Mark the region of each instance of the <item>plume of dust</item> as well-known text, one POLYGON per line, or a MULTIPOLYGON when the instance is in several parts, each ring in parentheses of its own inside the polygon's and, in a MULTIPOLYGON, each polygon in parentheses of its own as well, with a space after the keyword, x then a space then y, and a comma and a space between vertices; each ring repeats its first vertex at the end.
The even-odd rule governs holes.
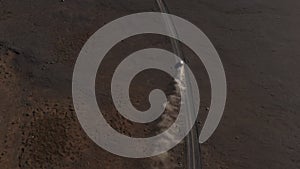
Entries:
MULTIPOLYGON (((160 132, 166 131, 170 125, 171 124, 173 123, 177 116, 177 112, 179 112, 180 104, 181 100, 180 95, 180 91, 185 91, 186 87, 185 82, 185 77, 184 66, 182 63, 177 69, 177 76, 175 80, 175 88, 173 94, 168 96, 168 101, 164 104, 165 110, 166 113, 163 114, 161 119, 162 119, 158 124, 159 129, 160 127, 160 132)), ((168 152, 165 153, 160 155, 152 158, 155 162, 152 164, 152 168, 157 169, 172 169, 177 168, 182 166, 181 162, 179 162, 175 163, 177 157, 168 152)), ((160 140, 160 145, 168 145, 172 143, 175 139, 172 134, 173 133, 167 133, 167 136, 160 140)), ((155 152, 155 147, 154 150, 155 152)))

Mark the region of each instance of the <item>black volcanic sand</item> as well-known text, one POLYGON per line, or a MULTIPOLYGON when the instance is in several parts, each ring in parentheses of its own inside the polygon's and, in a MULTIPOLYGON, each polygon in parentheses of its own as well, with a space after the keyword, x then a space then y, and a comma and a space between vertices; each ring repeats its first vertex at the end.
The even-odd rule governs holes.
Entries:
MULTIPOLYGON (((81 128, 73 109, 71 90, 73 67, 79 52, 86 40, 97 30, 108 22, 128 14, 149 11, 159 11, 155 1, 146 0, 142 2, 137 0, 121 1, 96 0, 50 1, 43 0, 37 1, 29 0, 25 1, 4 0, 0 2, 0 134, 0 169, 56 168, 73 169, 91 168, 118 169, 185 168, 184 141, 168 153, 155 158, 141 159, 130 159, 117 156, 102 149, 92 142, 81 128)), ((296 0, 278 1, 280 0, 250 1, 237 0, 232 2, 212 0, 167 1, 170 12, 187 19, 202 29, 210 39, 219 53, 226 72, 228 88, 228 96, 226 108, 220 125, 212 137, 201 146, 203 168, 215 169, 266 168, 278 169, 287 168, 293 169, 300 168, 300 138, 300 117, 297 111, 300 107, 299 69, 300 43, 300 3, 296 0)), ((98 72, 96 84, 96 91, 98 102, 106 119, 117 131, 132 137, 148 137, 160 132, 157 126, 161 118, 147 125, 133 123, 123 118, 112 104, 110 93, 110 81, 114 70, 121 60, 134 51, 149 47, 156 47, 171 50, 169 38, 156 35, 142 35, 127 39, 116 45, 107 55, 98 72)), ((139 74, 133 81, 130 90, 131 101, 138 110, 146 110, 149 106, 147 99, 149 92, 155 88, 160 88, 168 95, 174 94, 173 79, 162 72, 155 70, 149 70, 139 74)), ((210 96, 208 78, 202 64, 187 47, 181 44, 185 56, 197 79, 201 94, 200 121, 197 125, 203 124, 209 105, 210 96)))

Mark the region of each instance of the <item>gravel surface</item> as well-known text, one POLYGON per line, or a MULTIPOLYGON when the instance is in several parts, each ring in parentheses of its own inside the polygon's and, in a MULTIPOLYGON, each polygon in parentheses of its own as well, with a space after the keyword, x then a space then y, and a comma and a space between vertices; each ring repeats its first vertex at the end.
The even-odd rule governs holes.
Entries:
MULTIPOLYGON (((150 11, 160 11, 154 0, 131 0, 127 1, 119 0, 112 1, 106 0, 68 0, 64 1, 30 0, 23 1, 11 0, 0 0, 0 147, 0 168, 7 169, 51 168, 58 169, 74 169, 91 168, 118 169, 185 168, 184 141, 169 152, 158 157, 138 160, 119 157, 100 148, 89 139, 81 128, 75 114, 72 102, 71 88, 73 67, 79 52, 86 40, 97 30, 108 22, 128 14, 150 11)), ((261 168, 280 169, 284 168, 295 169, 300 168, 300 122, 300 116, 297 112, 300 108, 300 76, 298 63, 300 63, 300 3, 296 0, 281 1, 277 0, 251 1, 237 0, 233 1, 201 0, 166 0, 170 13, 183 17, 198 26, 210 39, 219 53, 226 72, 228 88, 228 99, 223 118, 218 128, 212 137, 201 146, 203 169, 227 169, 261 168)), ((157 127, 161 119, 147 125, 136 124, 124 119, 112 105, 110 93, 110 82, 113 71, 123 58, 134 51, 148 47, 156 47, 172 50, 169 39, 156 35, 143 35, 127 39, 117 45, 109 52, 99 70, 96 85, 97 98, 107 121, 118 131, 131 137, 145 137, 157 134, 161 128, 157 127)), ((131 89, 132 103, 140 110, 146 110, 149 106, 147 98, 150 90, 158 87, 166 92, 168 96, 174 94, 173 81, 169 76, 156 70, 149 70, 138 75, 132 83, 131 89)), ((182 49, 197 79, 201 94, 200 120, 199 127, 203 124, 209 107, 210 89, 206 72, 189 48, 182 44, 182 49)))

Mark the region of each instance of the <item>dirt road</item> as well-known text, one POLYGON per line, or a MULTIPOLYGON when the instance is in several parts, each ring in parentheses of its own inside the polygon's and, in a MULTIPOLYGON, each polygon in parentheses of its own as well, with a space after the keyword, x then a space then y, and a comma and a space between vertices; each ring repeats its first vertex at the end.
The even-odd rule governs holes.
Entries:
POLYGON ((299 71, 300 51, 299 47, 300 41, 300 4, 297 0, 279 1, 223 1, 193 0, 188 2, 184 1, 172 1, 166 0, 171 12, 187 19, 194 23, 204 31, 211 40, 217 49, 223 62, 227 76, 228 90, 228 97, 226 109, 221 123, 213 137, 202 146, 202 154, 205 168, 279 168, 300 168, 299 158, 300 154, 299 122, 300 118, 298 111, 300 106, 299 91, 300 76, 299 71))
MULTIPOLYGON (((98 29, 110 21, 125 15, 139 12, 160 11, 154 0, 111 1, 107 0, 64 1, 30 0, 23 1, 11 0, 1 0, 0 5, 0 143, 0 168, 9 169, 26 168, 92 168, 140 168, 185 168, 184 142, 168 153, 156 158, 136 160, 119 157, 101 149, 89 139, 81 128, 75 115, 72 101, 71 88, 73 67, 79 52, 86 40, 98 29)), ((300 3, 296 0, 281 1, 277 0, 231 1, 204 0, 176 1, 166 0, 170 12, 186 19, 198 26, 210 39, 219 53, 226 72, 228 87, 228 98, 223 118, 218 128, 210 140, 201 146, 203 168, 215 169, 224 168, 234 169, 247 168, 293 169, 300 168, 300 117, 297 110, 300 110, 300 76, 298 63, 300 63, 300 3)), ((134 51, 147 47, 158 47, 172 50, 167 38, 153 35, 146 35, 131 38, 117 45, 104 62, 97 78, 97 96, 107 119, 115 129, 129 136, 144 136, 153 135, 156 123, 148 125, 133 124, 120 116, 115 109, 109 96, 109 83, 114 69, 121 59, 134 51)), ((148 109, 147 97, 150 90, 158 86, 169 94, 174 90, 171 86, 172 80, 166 74, 151 71, 136 78, 132 87, 133 105, 142 110, 148 109)), ((189 65, 197 76, 203 102, 200 108, 202 126, 209 104, 209 85, 205 71, 187 47, 183 46, 183 50, 190 60, 189 65)))

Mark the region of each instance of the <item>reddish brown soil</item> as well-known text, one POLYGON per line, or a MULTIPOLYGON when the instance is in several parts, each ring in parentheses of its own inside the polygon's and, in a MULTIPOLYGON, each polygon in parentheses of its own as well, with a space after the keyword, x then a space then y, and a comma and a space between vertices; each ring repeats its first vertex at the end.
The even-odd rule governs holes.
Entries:
MULTIPOLYGON (((123 1, 95 0, 50 1, 44 0, 34 1, 0 0, 0 168, 7 169, 52 168, 57 169, 61 168, 70 169, 94 168, 115 169, 185 168, 184 143, 180 144, 167 155, 146 159, 131 159, 119 157, 100 148, 89 139, 79 125, 72 105, 71 84, 72 70, 81 47, 91 34, 109 21, 131 13, 159 10, 153 0, 140 1, 136 0, 123 1)), ((300 140, 299 135, 300 85, 299 67, 300 45, 300 4, 297 0, 233 1, 206 0, 174 1, 166 0, 170 12, 187 19, 202 29, 212 41, 219 53, 227 75, 228 91, 228 98, 224 116, 217 130, 210 140, 201 146, 203 168, 216 169, 224 168, 235 169, 246 168, 295 169, 300 168, 300 140)), ((109 93, 109 84, 114 68, 123 57, 136 50, 146 47, 159 47, 171 50, 168 39, 161 37, 147 35, 131 38, 117 45, 108 55, 97 76, 97 95, 99 103, 103 108, 105 117, 116 130, 130 136, 147 136, 155 134, 157 130, 155 122, 149 125, 134 124, 122 118, 111 104, 109 93)), ((160 72, 150 71, 140 75, 133 82, 131 88, 132 103, 142 111, 149 106, 146 96, 152 88, 158 87, 172 95, 172 79, 160 72)), ((206 73, 189 49, 183 46, 184 55, 188 57, 190 66, 198 78, 202 99, 200 127, 203 123, 209 102, 209 85, 206 73)))

